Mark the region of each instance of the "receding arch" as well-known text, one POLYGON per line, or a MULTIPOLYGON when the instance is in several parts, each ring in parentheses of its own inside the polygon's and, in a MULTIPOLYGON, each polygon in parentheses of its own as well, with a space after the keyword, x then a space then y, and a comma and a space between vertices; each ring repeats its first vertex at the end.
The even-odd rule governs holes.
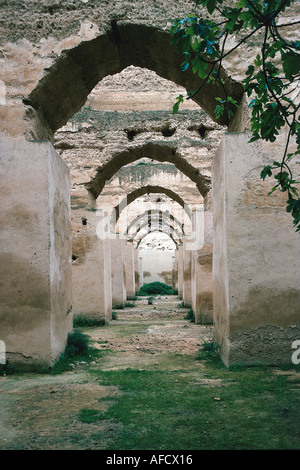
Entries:
POLYGON ((174 164, 178 170, 183 173, 195 183, 200 193, 204 197, 210 189, 211 182, 211 178, 201 174, 199 170, 189 163, 179 152, 175 144, 164 142, 148 142, 139 146, 133 146, 120 152, 116 152, 108 162, 98 169, 97 175, 93 178, 94 179, 85 185, 95 199, 99 196, 105 185, 121 167, 128 164, 143 158, 149 158, 158 161, 163 162, 167 161, 174 164))
POLYGON ((180 245, 182 244, 182 240, 180 238, 177 242, 175 239, 171 234, 166 231, 162 229, 158 230, 156 229, 154 230, 150 230, 147 232, 138 240, 136 248, 139 248, 139 246, 142 241, 145 237, 151 233, 159 232, 160 233, 164 233, 169 236, 174 243, 177 250, 178 245, 180 245))
POLYGON ((148 234, 150 229, 151 232, 156 230, 161 231, 160 229, 165 229, 164 233, 172 234, 176 234, 178 238, 178 239, 182 239, 183 233, 178 230, 177 228, 172 225, 165 222, 161 224, 160 225, 159 220, 156 221, 151 223, 151 227, 149 227, 149 225, 147 221, 145 221, 142 225, 138 227, 134 233, 132 235, 128 236, 127 241, 130 242, 134 242, 134 241, 138 235, 139 235, 143 228, 148 226, 148 234))
POLYGON ((179 221, 174 215, 167 211, 162 211, 157 209, 151 210, 146 210, 144 213, 140 214, 133 219, 129 224, 126 231, 126 235, 128 235, 132 227, 138 223, 143 221, 144 218, 147 218, 147 223, 151 224, 152 219, 158 217, 158 220, 168 220, 168 219, 178 226, 183 235, 185 234, 184 224, 179 221))
MULTIPOLYGON (((132 65, 153 70, 160 76, 171 81, 189 90, 197 89, 202 81, 198 76, 193 74, 189 67, 184 73, 180 66, 183 60, 182 56, 171 43, 171 38, 169 33, 151 26, 133 24, 119 25, 113 20, 110 30, 94 39, 83 42, 71 49, 63 51, 61 55, 53 65, 45 70, 45 74, 36 87, 23 102, 34 108, 38 113, 41 119, 53 134, 69 120, 84 104, 90 92, 105 76, 115 74, 132 65)), ((227 113, 216 120, 215 115, 216 96, 224 98, 224 90, 208 79, 200 92, 192 99, 208 113, 213 120, 223 125, 229 125, 229 120, 227 113)), ((243 95, 243 88, 241 84, 233 80, 221 66, 218 72, 226 87, 227 93, 239 103, 243 95)))
POLYGON ((174 201, 178 203, 185 211, 191 220, 191 210, 181 197, 176 193, 170 189, 161 186, 147 185, 148 186, 141 187, 137 189, 126 195, 122 201, 118 205, 114 207, 115 217, 116 222, 118 221, 121 214, 122 210, 138 198, 146 194, 164 194, 174 201))
POLYGON ((150 160, 146 161, 142 161, 135 164, 124 165, 118 172, 116 172, 109 184, 118 180, 118 185, 122 184, 122 188, 127 187, 134 189, 136 189, 141 186, 152 185, 161 185, 158 181, 162 175, 165 177, 174 179, 179 178, 181 179, 179 184, 182 188, 182 180, 187 180, 188 178, 178 170, 173 163, 165 162, 156 162, 154 163, 150 160), (147 172, 148 168, 150 168, 151 172, 147 172), (138 186, 132 186, 136 184, 138 186))

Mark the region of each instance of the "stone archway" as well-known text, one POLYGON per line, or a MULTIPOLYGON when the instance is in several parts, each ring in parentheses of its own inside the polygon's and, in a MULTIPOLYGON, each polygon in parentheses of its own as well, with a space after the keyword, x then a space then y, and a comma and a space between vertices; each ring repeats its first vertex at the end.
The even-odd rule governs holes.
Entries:
MULTIPOLYGON (((47 129, 52 134, 66 123, 71 116, 83 106, 88 95, 98 82, 107 75, 112 75, 119 72, 130 65, 134 65, 147 68, 154 71, 159 75, 189 90, 199 87, 199 79, 188 69, 187 73, 181 70, 182 57, 170 43, 170 38, 169 34, 154 27, 134 24, 120 25, 112 21, 112 27, 110 31, 90 41, 83 42, 74 48, 63 52, 59 58, 47 71, 36 87, 23 102, 34 109, 47 129)), ((223 90, 216 87, 213 82, 208 81, 203 88, 203 92, 193 98, 214 120, 224 125, 229 125, 227 114, 216 120, 215 115, 215 96, 223 96, 223 90)), ((219 72, 226 85, 227 92, 239 103, 243 96, 243 87, 237 82, 231 79, 222 67, 219 72)))
POLYGON ((145 194, 165 194, 171 199, 178 203, 186 212, 188 217, 191 218, 191 210, 181 197, 173 191, 171 189, 165 188, 161 186, 156 186, 148 185, 137 189, 126 195, 124 199, 116 206, 112 209, 115 211, 115 218, 117 223, 123 209, 132 202, 141 196, 145 194))
POLYGON ((205 196, 208 192, 210 188, 210 177, 201 174, 199 170, 189 163, 179 152, 176 145, 172 145, 172 143, 160 142, 148 142, 143 145, 131 147, 123 151, 115 153, 109 161, 99 168, 97 174, 92 181, 86 184, 86 187, 95 199, 100 195, 105 185, 122 166, 139 160, 143 158, 148 158, 160 162, 169 162, 174 164, 179 171, 180 171, 193 181, 196 185, 201 195, 205 196))
POLYGON ((177 248, 179 244, 182 244, 182 240, 179 238, 176 240, 174 236, 168 230, 164 229, 153 229, 149 230, 138 239, 137 244, 137 248, 139 248, 140 244, 144 239, 145 237, 151 233, 157 232, 166 234, 167 235, 170 237, 176 247, 177 248))
POLYGON ((132 242, 138 252, 140 268, 140 284, 152 282, 162 282, 176 289, 176 282, 178 277, 177 272, 176 254, 178 247, 182 245, 183 236, 179 231, 171 225, 166 224, 164 225, 154 224, 149 227, 147 226, 141 230, 134 234, 132 242))
POLYGON ((142 237, 146 236, 150 232, 155 229, 158 230, 164 228, 164 232, 162 233, 171 234, 176 234, 180 243, 182 243, 182 238, 183 234, 178 231, 174 226, 166 223, 162 223, 158 220, 153 221, 153 219, 149 228, 149 224, 147 221, 141 224, 132 235, 127 238, 127 242, 133 243, 144 227, 148 227, 149 231, 144 234, 145 233, 142 233, 142 237))
POLYGON ((171 221, 176 225, 183 235, 185 234, 184 227, 184 225, 172 214, 170 212, 162 211, 156 209, 154 210, 148 210, 141 214, 140 214, 128 224, 126 235, 128 236, 131 229, 133 227, 138 224, 142 222, 144 218, 147 218, 146 222, 147 224, 151 224, 152 219, 156 220, 156 216, 158 218, 157 221, 161 220, 162 222, 167 220, 171 221))

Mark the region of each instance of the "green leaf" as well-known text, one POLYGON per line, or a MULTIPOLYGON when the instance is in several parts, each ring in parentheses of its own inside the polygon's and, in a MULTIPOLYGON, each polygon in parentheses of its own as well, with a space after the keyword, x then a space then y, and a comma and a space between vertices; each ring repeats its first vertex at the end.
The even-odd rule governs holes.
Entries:
POLYGON ((227 102, 232 103, 234 106, 239 107, 239 106, 236 100, 234 99, 230 96, 227 97, 227 102))
POLYGON ((264 181, 267 176, 272 176, 272 173, 271 166, 267 165, 269 166, 265 166, 261 172, 261 177, 264 181))
POLYGON ((215 9, 217 1, 218 0, 208 0, 206 6, 209 13, 212 14, 215 9))
POLYGON ((289 53, 282 53, 282 59, 283 69, 286 76, 289 80, 292 80, 294 76, 300 73, 300 55, 292 52, 287 52, 289 53))
POLYGON ((236 2, 235 7, 238 8, 242 8, 246 6, 247 4, 247 0, 238 0, 240 1, 236 2))
POLYGON ((224 112, 224 105, 217 105, 215 108, 215 114, 217 120, 224 112))
POLYGON ((230 31, 231 32, 233 31, 236 21, 235 19, 232 19, 226 23, 226 29, 230 31))
POLYGON ((206 62, 202 61, 200 57, 198 56, 196 56, 193 61, 192 64, 192 70, 194 74, 198 73, 199 77, 203 79, 207 78, 206 77, 206 73, 207 65, 208 65, 206 62))
POLYGON ((177 101, 174 105, 173 107, 172 114, 176 114, 177 113, 179 109, 179 105, 184 101, 183 95, 179 95, 176 99, 177 99, 177 101))
POLYGON ((254 64, 259 67, 262 65, 262 59, 260 55, 261 54, 257 54, 255 61, 254 59, 254 64))

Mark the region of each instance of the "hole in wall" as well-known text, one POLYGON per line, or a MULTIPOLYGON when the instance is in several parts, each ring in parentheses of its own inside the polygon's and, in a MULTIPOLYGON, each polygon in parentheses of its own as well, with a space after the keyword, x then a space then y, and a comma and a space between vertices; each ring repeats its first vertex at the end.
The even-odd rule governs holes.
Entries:
POLYGON ((171 137, 176 131, 176 129, 175 128, 171 128, 167 127, 163 129, 162 128, 161 132, 164 137, 171 137))
POLYGON ((125 130, 125 131, 127 135, 127 137, 129 141, 133 141, 136 136, 141 133, 145 132, 145 130, 141 129, 136 130, 134 129, 129 129, 125 130))
POLYGON ((205 138, 209 132, 213 130, 213 128, 205 126, 206 125, 201 124, 200 126, 194 126, 196 125, 190 126, 189 125, 188 130, 191 131, 195 131, 199 134, 201 138, 205 138))
POLYGON ((135 137, 137 134, 137 132, 133 130, 126 130, 127 137, 129 141, 133 141, 135 137))

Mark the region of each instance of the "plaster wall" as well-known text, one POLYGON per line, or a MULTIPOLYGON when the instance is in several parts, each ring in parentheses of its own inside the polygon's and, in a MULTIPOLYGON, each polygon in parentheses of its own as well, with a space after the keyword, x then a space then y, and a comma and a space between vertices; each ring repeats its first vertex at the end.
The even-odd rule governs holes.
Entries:
MULTIPOLYGON (((264 364, 291 363, 291 343, 300 337, 300 292, 299 288, 300 266, 299 236, 292 227, 290 216, 285 210, 285 195, 278 193, 274 197, 262 196, 269 191, 265 186, 273 187, 274 181, 265 182, 262 195, 262 183, 260 179, 260 171, 267 162, 276 160, 276 156, 284 147, 284 135, 280 136, 276 146, 268 145, 257 142, 249 144, 249 133, 229 134, 224 135, 213 164, 213 202, 214 224, 213 286, 214 306, 214 321, 217 341, 220 346, 223 360, 227 364, 241 363, 248 364, 260 363, 264 364)), ((299 171, 295 165, 295 175, 299 171)))
POLYGON ((135 289, 135 293, 139 291, 141 285, 140 272, 140 266, 139 251, 138 249, 134 249, 134 271, 135 289))
POLYGON ((71 276, 71 247, 69 185, 69 171, 49 142, 28 142, 24 139, 1 134, 0 138, 1 178, 1 276, 0 292, 1 304, 1 322, 0 338, 5 342, 8 361, 16 367, 29 368, 35 366, 50 367, 64 349, 68 332, 72 331, 71 276))
POLYGON ((184 239, 183 246, 183 300, 185 305, 191 307, 192 305, 192 284, 191 286, 192 278, 191 279, 192 272, 192 250, 187 249, 186 245, 188 243, 186 239, 184 239))
POLYGON ((97 226, 99 219, 94 211, 85 211, 86 216, 85 221, 86 225, 83 226, 79 234, 75 233, 73 240, 73 257, 77 257, 72 262, 73 307, 74 315, 82 314, 91 318, 102 319, 109 323, 111 319, 112 304, 111 295, 111 268, 110 245, 110 239, 106 238, 102 239, 98 237, 97 230, 97 226))
POLYGON ((195 323, 204 324, 213 324, 213 297, 212 274, 212 245, 205 245, 199 250, 192 251, 192 271, 191 275, 192 289, 192 308, 195 315, 195 323))
POLYGON ((144 283, 143 270, 143 260, 141 256, 140 255, 139 253, 139 271, 140 285, 141 287, 144 283))
POLYGON ((177 251, 176 250, 177 256, 176 254, 177 259, 177 263, 178 281, 178 293, 179 299, 183 299, 183 246, 181 245, 179 245, 177 251))
POLYGON ((111 267, 112 289, 112 306, 113 308, 118 305, 124 305, 126 302, 126 284, 125 271, 124 256, 125 240, 115 238, 117 239, 111 239, 111 267))
POLYGON ((126 291, 126 295, 127 297, 131 297, 135 295, 135 269, 134 252, 134 248, 132 244, 128 244, 124 246, 124 256, 125 278, 126 282, 125 285, 126 291))

